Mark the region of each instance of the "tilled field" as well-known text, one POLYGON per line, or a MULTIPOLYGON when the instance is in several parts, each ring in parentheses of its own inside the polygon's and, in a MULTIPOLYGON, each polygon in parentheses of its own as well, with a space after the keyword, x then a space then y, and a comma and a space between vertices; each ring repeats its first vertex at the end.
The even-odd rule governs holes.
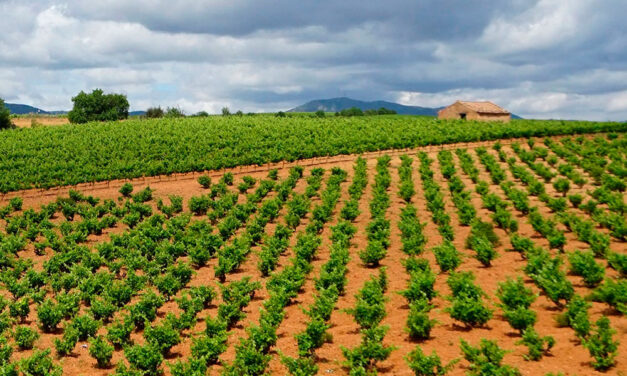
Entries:
POLYGON ((566 138, 460 148, 352 157, 304 167, 295 165, 271 171, 213 176, 210 183, 188 179, 134 184, 132 192, 124 192, 121 182, 106 188, 56 197, 32 195, 0 206, 3 300, 0 322, 4 332, 0 352, 5 371, 16 368, 29 375, 48 368, 67 375, 126 374, 230 374, 361 374, 362 370, 392 375, 415 375, 417 347, 428 357, 434 350, 450 375, 463 375, 492 367, 525 375, 590 375, 627 373, 627 307, 625 202, 626 140, 622 133, 616 138, 566 138), (613 363, 602 373, 590 351, 604 324, 602 317, 608 317, 613 341, 620 341, 613 363), (478 348, 484 338, 505 351, 501 360, 493 346, 489 357, 470 357, 467 345, 478 348), (540 341, 538 360, 530 360, 530 348, 522 342, 524 332, 527 342, 540 341))

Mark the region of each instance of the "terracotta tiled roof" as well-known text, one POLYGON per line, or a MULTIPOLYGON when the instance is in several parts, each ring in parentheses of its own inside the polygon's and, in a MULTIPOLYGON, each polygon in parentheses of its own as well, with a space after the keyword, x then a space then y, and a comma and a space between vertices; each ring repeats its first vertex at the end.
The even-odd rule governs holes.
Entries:
POLYGON ((458 101, 459 103, 473 111, 480 113, 493 114, 509 114, 508 111, 493 103, 488 101, 482 102, 458 101))

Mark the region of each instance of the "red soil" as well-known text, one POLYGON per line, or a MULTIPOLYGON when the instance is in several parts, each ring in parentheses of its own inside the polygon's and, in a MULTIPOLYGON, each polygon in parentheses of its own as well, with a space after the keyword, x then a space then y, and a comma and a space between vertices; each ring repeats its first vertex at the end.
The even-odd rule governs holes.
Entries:
MULTIPOLYGON (((416 192, 412 202, 417 207, 419 219, 426 224, 423 231, 427 239, 426 251, 422 256, 429 261, 433 270, 440 271, 430 250, 442 240, 427 208, 418 171, 419 162, 414 150, 385 152, 393 157, 390 169, 392 182, 389 193, 392 203, 385 216, 391 220, 391 246, 381 265, 388 269, 389 281, 387 315, 383 323, 390 328, 383 342, 396 347, 389 359, 379 364, 378 371, 384 375, 412 375, 411 371, 403 359, 418 343, 428 354, 434 349, 445 363, 461 357, 460 337, 475 345, 483 338, 497 340, 500 347, 511 351, 505 356, 504 363, 517 367, 524 375, 543 375, 549 372, 562 372, 566 375, 623 375, 627 370, 627 318, 612 310, 606 304, 593 303, 590 313, 593 322, 603 314, 609 317, 621 343, 616 366, 605 373, 596 372, 591 366, 589 352, 578 342, 572 329, 558 327, 554 319, 561 312, 542 294, 532 306, 539 316, 535 328, 542 335, 552 335, 557 341, 550 355, 537 362, 525 361, 526 346, 515 344, 521 338, 502 317, 495 294, 498 283, 509 277, 523 276, 528 287, 539 293, 539 289, 522 272, 525 262, 518 253, 506 251, 511 248, 506 232, 496 229, 502 243, 497 249, 499 255, 488 268, 482 266, 463 245, 470 229, 460 225, 445 180, 440 173, 436 148, 428 148, 428 154, 433 160, 434 179, 440 184, 455 233, 454 245, 466 255, 459 270, 474 272, 477 284, 490 296, 487 300, 494 310, 494 316, 485 327, 468 330, 457 325, 444 310, 450 303, 445 298, 451 294, 446 283, 447 273, 439 273, 434 287, 439 294, 433 301, 434 307, 429 316, 439 322, 432 331, 431 338, 419 343, 412 341, 405 330, 409 310, 406 300, 397 292, 406 288, 409 277, 401 263, 406 256, 402 251, 398 219, 405 202, 398 197, 399 176, 396 169, 400 164, 399 155, 406 153, 413 158, 413 175, 416 192)), ((354 223, 359 228, 354 238, 345 295, 341 296, 330 319, 332 340, 316 351, 319 374, 345 375, 349 371, 342 366, 343 359, 341 347, 353 348, 361 342, 358 327, 351 316, 342 310, 354 306, 356 293, 376 270, 364 267, 357 253, 366 246, 366 227, 370 220, 369 205, 377 153, 366 155, 369 168, 369 183, 359 204, 361 213, 354 223)), ((332 167, 341 167, 349 173, 348 181, 342 184, 342 195, 331 220, 322 231, 323 242, 313 263, 313 268, 301 293, 285 310, 286 314, 277 331, 278 342, 271 352, 273 358, 268 369, 269 374, 286 374, 287 370, 280 361, 279 352, 291 356, 297 356, 296 340, 292 336, 305 328, 307 318, 301 310, 314 300, 314 281, 322 265, 328 260, 330 249, 330 227, 338 222, 339 210, 348 196, 347 188, 351 181, 355 156, 340 156, 259 167, 243 167, 232 170, 236 175, 236 182, 243 174, 263 179, 270 167, 280 166, 280 177, 287 177, 287 168, 293 165, 332 167)), ((165 198, 171 194, 181 195, 186 201, 205 192, 195 180, 200 173, 132 180, 136 190, 149 186, 155 190, 155 198, 165 198)), ((113 369, 98 369, 94 359, 89 356, 86 342, 79 342, 72 355, 58 360, 66 375, 103 375, 112 373, 113 369)), ((235 354, 234 346, 250 324, 258 322, 260 309, 268 294, 263 287, 246 309, 247 317, 231 332, 228 349, 220 359, 231 362, 235 354)), ((24 197, 24 208, 30 208, 54 201, 57 195, 66 195, 69 187, 48 191, 33 190, 14 193, 1 197, 0 204, 15 196, 24 197)), ((119 188, 125 180, 79 186, 82 192, 102 198, 117 198, 119 188)), ((249 275, 255 280, 264 281, 257 268, 257 245, 239 269, 228 276, 227 282, 249 275)), ((218 262, 214 258, 205 266, 197 269, 190 285, 218 285, 212 269, 218 262)), ((472 192, 472 202, 480 219, 489 220, 489 212, 484 208, 472 182, 461 170, 455 155, 458 175, 472 192)), ((532 229, 525 215, 512 211, 519 224, 519 233, 548 249, 548 242, 532 229)), ((190 355, 191 337, 185 336, 181 344, 174 347, 168 362, 190 355)), ((218 300, 213 306, 199 313, 199 322, 191 333, 203 331, 205 316, 216 317, 218 300)), ((51 348, 54 354, 53 339, 62 335, 60 330, 58 334, 43 334, 34 347, 42 349, 51 348)), ((567 232, 566 252, 588 248, 587 244, 580 242, 574 234, 567 232)), ((36 256, 31 245, 29 249, 20 253, 20 257, 32 259, 40 267, 49 256, 36 256)), ((583 285, 580 277, 568 275, 577 293, 585 296, 591 290, 583 285)), ((91 236, 89 245, 108 239, 109 234, 125 231, 125 225, 119 225, 101 236, 91 236)), ((292 236, 288 252, 280 258, 278 271, 289 263, 296 237, 292 236)), ((169 312, 179 313, 176 303, 169 301, 159 311, 159 320, 169 312)), ((464 375, 468 368, 468 362, 462 359, 449 375, 464 375)), ((531 204, 538 207, 544 216, 552 215, 546 205, 534 197, 530 197, 531 204)), ((611 249, 617 252, 627 252, 627 244, 612 238, 611 249)), ((471 151, 482 180, 490 182, 489 175, 471 151)), ((266 227, 266 233, 271 234, 278 223, 283 223, 284 207, 278 219, 266 227)), ((25 324, 36 328, 35 304, 25 324)), ((490 191, 506 199, 499 186, 491 184, 490 191)), ((523 188, 510 174, 505 163, 502 167, 516 187, 523 188)), ((13 358, 18 360, 32 351, 15 351, 13 358)), ((306 184, 303 178, 296 187, 295 192, 304 192, 306 184)), ((584 193, 593 186, 589 183, 572 191, 584 193)), ((117 350, 111 363, 124 359, 123 352, 117 350)), ((212 366, 208 374, 218 375, 222 366, 212 366)), ((296 231, 303 230, 309 222, 309 213, 296 231)), ((144 342, 141 333, 135 333, 132 338, 138 343, 144 342)), ((557 196, 552 187, 548 183, 547 194, 557 196)), ((509 156, 516 156, 506 145, 504 149, 509 156)), ((608 268, 607 275, 616 276, 615 272, 608 268)), ((454 149, 462 145, 449 145, 446 149, 454 149)), ((210 176, 219 176, 223 172, 212 172, 210 176)), ((575 210, 578 216, 587 216, 583 212, 575 210)), ((164 366, 165 376, 170 374, 168 367, 164 366)), ((239 202, 244 202, 245 197, 241 194, 239 202)), ((0 228, 7 224, 0 219, 0 228)), ((314 198, 312 206, 320 200, 314 198)))

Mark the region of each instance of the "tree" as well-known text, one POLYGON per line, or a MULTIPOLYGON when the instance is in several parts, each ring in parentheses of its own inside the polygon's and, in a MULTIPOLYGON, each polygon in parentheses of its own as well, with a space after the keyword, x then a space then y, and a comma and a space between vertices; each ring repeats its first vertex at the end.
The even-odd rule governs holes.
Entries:
POLYGON ((10 111, 9 109, 5 107, 5 103, 3 99, 0 98, 0 129, 5 129, 14 127, 13 126, 13 125, 10 118, 10 111))
POLYGON ((146 117, 149 118, 160 118, 164 116, 164 111, 160 106, 158 107, 152 107, 147 109, 146 112, 146 117))
POLYGON ((168 118, 176 118, 185 117, 185 115, 183 111, 180 108, 176 107, 168 107, 166 111, 164 116, 168 118))
POLYGON ((231 115, 230 109, 227 107, 223 107, 221 111, 223 116, 227 116, 231 115))
POLYGON ((71 123, 85 123, 91 121, 115 121, 128 118, 129 103, 126 96, 122 94, 106 94, 100 89, 94 89, 90 95, 82 91, 76 96, 71 99, 74 103, 73 109, 68 114, 68 118, 71 123))

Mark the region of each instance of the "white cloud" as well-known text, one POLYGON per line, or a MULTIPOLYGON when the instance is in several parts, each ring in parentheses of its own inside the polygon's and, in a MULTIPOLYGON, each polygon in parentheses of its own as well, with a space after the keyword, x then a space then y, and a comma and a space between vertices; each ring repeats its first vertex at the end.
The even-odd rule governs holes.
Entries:
POLYGON ((593 2, 587 1, 540 0, 535 6, 513 18, 499 17, 492 21, 486 28, 479 42, 484 44, 500 52, 513 52, 549 48, 567 42, 575 36, 579 29, 581 19, 593 2))
POLYGON ((395 0, 385 3, 275 0, 195 1, 166 2, 161 0, 87 2, 46 0, 34 1, 0 0, 0 14, 11 14, 0 26, 0 95, 12 102, 22 102, 48 109, 68 109, 76 92, 98 88, 128 94, 132 109, 144 109, 151 105, 178 106, 190 113, 204 110, 217 113, 224 105, 247 112, 283 110, 312 99, 345 95, 365 99, 398 99, 404 103, 425 106, 443 106, 459 98, 495 100, 522 116, 601 119, 625 119, 627 82, 627 35, 622 31, 627 4, 624 0, 572 0, 504 1, 470 0, 452 8, 448 2, 428 0, 417 3, 395 0))

